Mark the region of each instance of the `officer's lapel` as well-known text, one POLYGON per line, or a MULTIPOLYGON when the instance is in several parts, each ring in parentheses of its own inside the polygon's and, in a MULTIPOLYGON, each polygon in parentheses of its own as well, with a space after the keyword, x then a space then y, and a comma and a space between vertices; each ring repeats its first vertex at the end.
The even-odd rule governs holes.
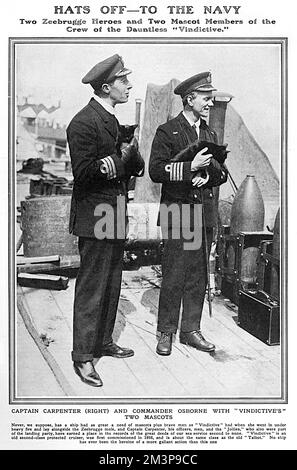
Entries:
POLYGON ((213 141, 213 138, 211 138, 211 134, 213 134, 209 129, 205 120, 203 119, 202 118, 200 122, 199 133, 199 140, 202 141, 213 141))
POLYGON ((185 141, 183 142, 185 146, 186 146, 198 139, 197 138, 197 136, 196 132, 191 126, 187 120, 181 112, 178 116, 178 120, 182 130, 181 136, 185 141))
POLYGON ((103 123, 104 127, 112 136, 112 137, 116 140, 118 136, 118 130, 117 121, 115 117, 103 108, 93 97, 89 103, 92 108, 97 112, 101 119, 103 123))

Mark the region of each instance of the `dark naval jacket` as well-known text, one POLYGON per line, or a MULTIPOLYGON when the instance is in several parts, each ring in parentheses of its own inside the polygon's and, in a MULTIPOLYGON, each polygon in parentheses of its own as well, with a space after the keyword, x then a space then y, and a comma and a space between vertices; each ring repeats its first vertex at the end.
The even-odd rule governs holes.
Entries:
POLYGON ((67 129, 67 135, 74 179, 74 183, 71 207, 69 231, 77 236, 95 238, 94 228, 98 218, 95 214, 95 208, 101 204, 107 204, 115 208, 115 214, 118 201, 118 196, 127 197, 127 182, 131 176, 142 176, 144 169, 144 163, 139 154, 134 158, 133 165, 125 165, 117 148, 117 143, 119 124, 116 118, 102 107, 93 97, 88 104, 74 116, 67 129))
MULTIPOLYGON (((184 204, 201 204, 201 188, 195 188, 192 184, 192 179, 194 174, 191 170, 191 162, 170 162, 175 155, 197 139, 197 135, 195 131, 181 112, 177 117, 158 127, 152 145, 149 166, 149 173, 152 180, 158 183, 162 183, 161 198, 160 202, 168 206, 173 203, 184 204)), ((214 227, 217 221, 215 203, 212 188, 223 184, 227 179, 227 169, 212 158, 210 164, 207 168, 209 175, 209 179, 206 185, 202 186, 202 194, 205 217, 205 222, 207 227, 214 227)), ((199 140, 217 143, 217 137, 215 132, 213 132, 202 118, 200 121, 199 140)))

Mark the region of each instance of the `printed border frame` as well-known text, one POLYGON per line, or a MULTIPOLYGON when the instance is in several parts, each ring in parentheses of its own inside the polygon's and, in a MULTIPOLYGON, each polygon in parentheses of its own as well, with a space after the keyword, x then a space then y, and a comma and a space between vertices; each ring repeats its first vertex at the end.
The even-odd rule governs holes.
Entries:
POLYGON ((288 404, 288 260, 288 197, 287 193, 288 131, 288 37, 278 37, 202 38, 192 38, 188 39, 176 37, 170 38, 131 38, 127 37, 113 38, 82 38, 68 39, 64 37, 10 37, 8 47, 8 114, 9 118, 8 141, 8 241, 9 248, 8 252, 9 308, 8 314, 9 360, 9 404, 43 404, 72 405, 135 404, 139 403, 162 404, 178 404, 182 405, 199 404, 288 404), (15 171, 15 126, 16 118, 15 111, 16 107, 15 98, 15 46, 20 44, 117 44, 158 44, 162 45, 171 44, 183 44, 187 45, 202 44, 218 44, 222 45, 235 44, 278 44, 281 48, 281 61, 280 65, 281 75, 281 160, 280 183, 281 211, 281 253, 280 262, 281 284, 281 299, 280 303, 281 315, 281 363, 280 367, 281 379, 281 392, 278 398, 265 397, 261 398, 193 398, 157 397, 123 398, 107 397, 95 399, 94 397, 86 398, 48 398, 34 397, 16 398, 16 391, 16 297, 16 274, 15 231, 16 210, 15 205, 16 184, 15 171))

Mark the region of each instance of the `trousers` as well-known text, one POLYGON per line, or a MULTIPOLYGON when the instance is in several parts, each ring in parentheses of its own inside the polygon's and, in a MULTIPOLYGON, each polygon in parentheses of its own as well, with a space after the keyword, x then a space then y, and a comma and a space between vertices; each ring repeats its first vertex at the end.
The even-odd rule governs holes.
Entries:
POLYGON ((184 332, 188 332, 200 329, 200 325, 207 283, 207 276, 205 250, 205 241, 207 244, 209 254, 213 236, 213 228, 207 228, 207 241, 203 235, 201 248, 193 250, 184 250, 184 239, 169 239, 164 241, 164 248, 162 262, 162 282, 159 300, 158 323, 157 328, 159 332, 173 333, 177 332, 179 322, 181 305, 182 311, 180 330, 184 332))
POLYGON ((75 288, 73 318, 73 343, 72 360, 82 362, 89 361, 98 356, 102 347, 112 342, 112 337, 116 316, 121 286, 123 263, 124 241, 120 241, 100 240, 91 238, 79 237, 78 244, 80 256, 80 266, 76 281, 75 288))

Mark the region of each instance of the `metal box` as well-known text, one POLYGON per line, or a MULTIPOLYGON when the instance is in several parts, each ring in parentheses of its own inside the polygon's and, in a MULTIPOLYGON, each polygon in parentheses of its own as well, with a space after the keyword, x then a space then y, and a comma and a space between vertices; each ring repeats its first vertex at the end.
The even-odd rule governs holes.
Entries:
POLYGON ((262 241, 260 245, 260 254, 258 266, 258 289, 263 290, 276 300, 280 300, 280 260, 273 256, 273 241, 262 241))
POLYGON ((249 292, 240 290, 239 293, 238 318, 238 325, 245 330, 257 338, 269 345, 276 345, 280 343, 280 308, 278 302, 263 291, 249 292))
POLYGON ((221 290, 223 295, 238 305, 239 299, 239 290, 257 289, 257 284, 258 263, 260 252, 260 243, 264 240, 268 241, 272 239, 272 234, 264 231, 260 232, 240 232, 236 235, 229 235, 230 228, 223 225, 223 232, 219 237, 217 249, 218 255, 218 265, 217 269, 221 279, 221 290))

